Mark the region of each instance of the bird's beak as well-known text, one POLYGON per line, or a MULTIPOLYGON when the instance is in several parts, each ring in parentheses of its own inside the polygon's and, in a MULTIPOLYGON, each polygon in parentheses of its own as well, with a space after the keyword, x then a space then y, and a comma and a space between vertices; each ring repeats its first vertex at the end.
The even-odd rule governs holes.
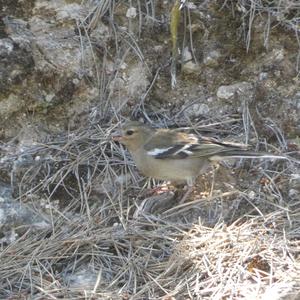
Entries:
POLYGON ((117 142, 121 142, 123 139, 123 137, 120 131, 113 133, 111 137, 113 141, 117 142))
POLYGON ((112 140, 116 142, 121 142, 123 138, 122 136, 112 136, 112 140))

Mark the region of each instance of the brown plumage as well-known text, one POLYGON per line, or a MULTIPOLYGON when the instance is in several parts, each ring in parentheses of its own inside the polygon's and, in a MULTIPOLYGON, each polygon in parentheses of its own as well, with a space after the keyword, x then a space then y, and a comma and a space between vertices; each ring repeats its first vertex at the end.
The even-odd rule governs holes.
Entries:
POLYGON ((247 157, 251 158, 258 157, 277 157, 274 155, 250 151, 243 145, 234 144, 222 142, 212 138, 208 138, 168 129, 154 129, 140 122, 130 121, 123 126, 122 130, 122 134, 114 139, 125 145, 131 154, 139 170, 146 176, 159 179, 174 181, 185 181, 191 186, 195 178, 206 171, 209 166, 213 161, 220 160, 232 157, 247 157))

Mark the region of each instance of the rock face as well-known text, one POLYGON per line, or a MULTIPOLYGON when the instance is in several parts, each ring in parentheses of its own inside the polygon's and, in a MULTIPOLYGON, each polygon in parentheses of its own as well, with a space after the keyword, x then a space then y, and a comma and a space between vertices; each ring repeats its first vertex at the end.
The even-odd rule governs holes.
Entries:
POLYGON ((237 83, 230 85, 224 86, 220 86, 217 91, 217 97, 221 99, 225 99, 227 100, 234 97, 235 96, 243 95, 249 98, 253 95, 253 92, 250 91, 253 89, 251 84, 246 82, 240 82, 242 83, 237 83))
MULTIPOLYGON (((140 61, 134 61, 129 65, 117 59, 113 60, 106 56, 110 47, 107 43, 112 36, 109 27, 99 19, 92 28, 85 28, 86 24, 82 23, 92 7, 66 1, 35 1, 33 5, 26 10, 26 20, 9 15, 2 18, 0 49, 1 60, 0 65, 0 125, 3 137, 10 137, 16 135, 20 129, 32 124, 51 132, 60 132, 67 126, 78 125, 78 120, 88 118, 92 103, 96 104, 102 101, 104 96, 122 105, 128 101, 140 96, 146 89, 149 83, 147 70, 140 61), (86 30, 91 33, 88 37, 86 30)), ((109 56, 116 55, 109 52, 109 56)), ((103 110, 104 104, 99 106, 103 110)), ((134 18, 131 12, 130 18, 134 18)))
MULTIPOLYGON (((2 134, 9 137, 29 121, 44 126, 41 118, 50 120, 54 113, 53 121, 63 125, 62 119, 72 119, 72 115, 80 113, 87 109, 89 101, 98 95, 96 88, 91 85, 86 81, 85 77, 92 74, 90 68, 82 68, 82 52, 74 35, 75 18, 83 11, 79 5, 66 5, 66 9, 63 14, 59 5, 52 6, 46 2, 38 2, 32 11, 33 15, 26 21, 9 16, 3 18, 5 38, 1 40, 1 92, 0 107, 1 127, 9 129, 2 134), (74 24, 68 24, 72 19, 74 24), (59 23, 64 21, 64 26, 59 23), (37 116, 32 119, 32 115, 37 116)), ((87 59, 91 59, 91 52, 85 49, 87 59)), ((53 124, 50 128, 54 129, 56 125, 53 124)))
MULTIPOLYGON (((112 117, 116 111, 129 116, 131 107, 143 99, 151 81, 150 74, 156 71, 159 66, 165 65, 169 57, 167 52, 169 35, 168 30, 153 20, 154 6, 144 18, 140 18, 137 7, 120 4, 112 8, 110 4, 99 6, 89 2, 81 3, 77 1, 49 1, 38 0, 20 2, 17 10, 12 2, 4 3, 0 31, 0 125, 2 138, 14 137, 20 130, 29 127, 36 127, 38 132, 62 132, 66 127, 73 128, 90 121, 92 110, 93 120, 112 117), (114 21, 108 16, 114 8, 114 21), (154 33, 148 30, 152 26, 154 33)), ((263 115, 271 114, 284 128, 288 128, 291 136, 299 134, 299 108, 294 108, 293 100, 298 92, 295 61, 297 53, 293 33, 276 28, 271 32, 266 45, 263 34, 264 18, 258 15, 251 26, 252 34, 247 55, 243 42, 236 34, 236 29, 239 25, 238 16, 234 18, 224 7, 221 13, 218 7, 208 4, 198 6, 190 3, 188 7, 191 19, 187 29, 190 30, 190 42, 184 46, 182 56, 182 74, 178 70, 176 91, 171 91, 168 69, 162 69, 148 93, 147 100, 151 106, 158 101, 160 106, 167 106, 171 103, 180 108, 183 102, 193 102, 199 98, 197 105, 213 115, 221 113, 232 114, 243 102, 237 98, 246 96, 240 91, 247 88, 263 115), (273 106, 280 107, 281 115, 274 116, 273 106), (199 85, 206 87, 199 96, 199 85), (261 92, 266 101, 260 102, 261 92), (230 100, 231 105, 224 104, 224 100, 230 100), (216 101, 206 101, 216 96, 216 101)), ((156 7, 157 20, 170 11, 170 7, 165 3, 156 7)), ((179 42, 183 32, 179 30, 179 42)))

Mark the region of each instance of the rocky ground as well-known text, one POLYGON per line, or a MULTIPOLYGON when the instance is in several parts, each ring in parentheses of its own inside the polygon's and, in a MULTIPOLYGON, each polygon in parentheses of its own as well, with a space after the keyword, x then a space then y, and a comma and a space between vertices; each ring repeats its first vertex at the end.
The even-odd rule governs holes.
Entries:
POLYGON ((83 1, 57 0, 3 1, 0 5, 0 263, 0 299, 7 299, 238 299, 298 299, 300 295, 300 153, 299 24, 300 10, 298 1, 191 1, 180 11, 176 33, 179 55, 175 62, 170 30, 174 1, 83 1), (157 195, 150 194, 147 187, 163 183, 144 178, 137 170, 125 149, 111 140, 111 133, 127 119, 142 120, 155 126, 177 128, 250 145, 254 149, 286 156, 286 160, 244 160, 223 162, 218 170, 213 169, 199 178, 188 201, 180 205, 180 191, 170 191, 157 195), (171 75, 176 66, 176 84, 172 87, 171 75))

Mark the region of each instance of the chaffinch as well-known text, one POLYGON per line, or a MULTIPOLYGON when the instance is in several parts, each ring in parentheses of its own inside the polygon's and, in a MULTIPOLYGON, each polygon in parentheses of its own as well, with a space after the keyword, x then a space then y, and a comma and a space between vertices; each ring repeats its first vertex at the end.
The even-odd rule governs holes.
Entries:
POLYGON ((260 153, 247 150, 245 146, 231 143, 221 142, 215 139, 177 131, 168 129, 154 129, 140 122, 130 121, 125 124, 122 129, 122 135, 114 137, 114 140, 124 144, 132 155, 138 169, 145 175, 152 178, 178 182, 186 181, 189 186, 193 185, 195 179, 201 174, 205 172, 212 162, 232 157, 246 157, 250 158, 261 157, 278 157, 275 155, 269 155, 265 153, 260 153))

